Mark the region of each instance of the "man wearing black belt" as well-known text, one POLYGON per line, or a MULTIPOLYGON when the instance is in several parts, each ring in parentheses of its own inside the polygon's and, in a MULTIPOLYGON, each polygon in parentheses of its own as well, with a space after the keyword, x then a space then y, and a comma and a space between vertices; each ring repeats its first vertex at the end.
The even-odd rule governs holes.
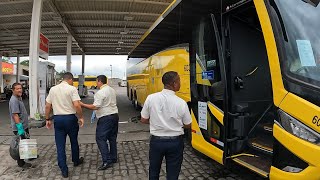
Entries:
POLYGON ((78 166, 84 162, 84 158, 79 156, 79 149, 78 138, 79 126, 83 127, 84 122, 82 110, 80 104, 80 98, 77 89, 73 85, 73 76, 69 71, 63 75, 63 80, 60 84, 55 86, 51 88, 48 95, 46 99, 46 107, 45 111, 46 119, 46 125, 49 130, 52 126, 52 121, 50 118, 51 109, 52 111, 53 109, 54 119, 55 141, 56 143, 58 164, 64 178, 68 178, 68 167, 66 163, 66 154, 65 150, 66 140, 66 136, 68 135, 70 139, 72 154, 72 159, 74 166, 78 166), (77 118, 76 113, 78 116, 77 118))
POLYGON ((184 100, 175 95, 175 92, 180 91, 180 78, 177 72, 171 71, 164 74, 162 78, 162 81, 164 85, 164 89, 160 92, 148 96, 141 112, 141 123, 150 124, 150 131, 151 137, 150 142, 149 159, 150 163, 149 170, 149 180, 158 180, 163 158, 164 156, 166 160, 166 164, 167 180, 177 180, 179 175, 183 158, 183 154, 184 144, 183 140, 184 128, 191 128, 191 118, 187 104, 184 100))
POLYGON ((95 110, 96 116, 99 119, 97 124, 96 131, 96 141, 101 154, 103 163, 97 170, 104 170, 112 166, 112 164, 117 162, 117 146, 116 142, 118 130, 118 121, 119 123, 118 109, 116 103, 116 93, 114 89, 107 85, 107 79, 105 75, 99 75, 97 78, 97 86, 100 90, 94 95, 94 104, 85 104, 81 102, 81 106, 91 110, 95 110), (109 141, 110 147, 110 151, 109 149, 107 141, 109 141))

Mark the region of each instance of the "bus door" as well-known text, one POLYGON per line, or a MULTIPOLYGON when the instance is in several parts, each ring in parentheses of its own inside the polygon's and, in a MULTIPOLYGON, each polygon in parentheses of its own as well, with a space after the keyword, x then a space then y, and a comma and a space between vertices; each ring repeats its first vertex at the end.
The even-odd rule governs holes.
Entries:
POLYGON ((192 54, 190 60, 191 70, 192 114, 193 119, 192 126, 192 146, 199 151, 220 163, 223 164, 223 150, 225 145, 224 142, 224 98, 225 84, 223 59, 222 55, 221 44, 217 26, 214 15, 212 15, 202 19, 193 32, 192 54))
POLYGON ((253 2, 249 2, 229 11, 223 15, 223 19, 225 19, 226 25, 224 37, 226 56, 227 81, 229 86, 227 93, 228 101, 228 112, 225 121, 228 125, 226 131, 228 153, 226 156, 238 163, 267 178, 271 165, 273 153, 273 146, 272 125, 275 118, 274 111, 270 69, 265 42, 262 29, 255 6, 253 2))

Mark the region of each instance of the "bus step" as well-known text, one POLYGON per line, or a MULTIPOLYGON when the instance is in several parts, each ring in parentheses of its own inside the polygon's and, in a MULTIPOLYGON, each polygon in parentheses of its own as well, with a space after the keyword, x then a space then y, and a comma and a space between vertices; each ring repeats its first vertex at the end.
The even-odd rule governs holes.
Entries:
POLYGON ((271 158, 266 158, 258 156, 254 157, 248 156, 240 156, 236 158, 231 159, 235 162, 243 166, 260 175, 263 177, 268 178, 271 166, 271 158))
POLYGON ((271 136, 261 135, 256 137, 255 137, 248 140, 249 146, 261 152, 268 153, 266 154, 272 155, 273 153, 273 137, 271 136))

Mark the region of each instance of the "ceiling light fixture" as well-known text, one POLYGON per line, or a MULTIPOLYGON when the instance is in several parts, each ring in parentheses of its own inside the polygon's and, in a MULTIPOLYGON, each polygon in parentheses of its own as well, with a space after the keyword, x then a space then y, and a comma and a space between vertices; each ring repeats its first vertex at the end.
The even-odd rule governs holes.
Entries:
POLYGON ((125 35, 128 34, 128 31, 124 31, 120 32, 121 35, 125 35))
POLYGON ((134 18, 131 16, 126 16, 125 15, 124 20, 128 21, 132 21, 134 18))

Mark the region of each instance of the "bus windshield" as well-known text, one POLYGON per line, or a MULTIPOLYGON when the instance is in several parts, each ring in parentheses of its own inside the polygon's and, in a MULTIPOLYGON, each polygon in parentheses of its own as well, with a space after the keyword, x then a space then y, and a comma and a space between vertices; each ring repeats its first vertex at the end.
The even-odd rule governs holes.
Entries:
POLYGON ((320 18, 320 5, 318 0, 273 0, 275 8, 277 12, 272 14, 277 14, 283 34, 283 45, 285 57, 282 60, 282 65, 283 71, 287 77, 288 77, 320 90, 320 18))

